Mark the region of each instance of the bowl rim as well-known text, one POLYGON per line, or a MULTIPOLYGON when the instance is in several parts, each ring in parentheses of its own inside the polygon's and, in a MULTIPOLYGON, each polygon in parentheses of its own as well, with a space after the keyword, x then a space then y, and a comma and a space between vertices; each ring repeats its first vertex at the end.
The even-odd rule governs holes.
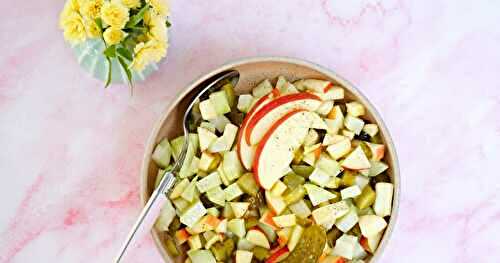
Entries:
MULTIPOLYGON (((392 159, 393 181, 394 188, 393 201, 391 213, 391 218, 376 251, 369 262, 377 262, 381 257, 384 252, 397 224, 398 219, 401 183, 399 162, 395 146, 392 138, 380 114, 373 104, 368 99, 356 86, 339 75, 334 71, 313 62, 306 60, 292 57, 280 56, 254 56, 229 61, 204 74, 200 74, 195 80, 191 82, 184 88, 178 91, 175 97, 166 106, 157 119, 147 140, 140 170, 140 201, 143 208, 149 197, 147 186, 148 181, 149 165, 158 134, 169 114, 192 89, 205 80, 223 71, 246 64, 269 62, 279 62, 293 64, 309 68, 319 72, 334 79, 350 92, 365 105, 373 116, 377 124, 384 134, 385 143, 392 159)), ((167 262, 171 262, 172 260, 162 247, 157 232, 152 229, 151 232, 155 245, 162 257, 167 262)))

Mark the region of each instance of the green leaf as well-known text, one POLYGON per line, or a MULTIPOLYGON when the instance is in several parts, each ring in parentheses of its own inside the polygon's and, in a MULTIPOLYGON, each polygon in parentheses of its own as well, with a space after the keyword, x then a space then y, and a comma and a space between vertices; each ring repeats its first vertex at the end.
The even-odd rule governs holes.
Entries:
POLYGON ((166 21, 166 26, 167 28, 171 27, 171 23, 167 20, 166 21))
POLYGON ((106 57, 112 58, 116 56, 116 46, 114 45, 112 45, 108 47, 103 51, 105 52, 103 52, 106 57))
POLYGON ((112 63, 110 58, 106 56, 106 60, 108 61, 108 70, 107 79, 105 84, 105 88, 106 88, 110 85, 111 81, 112 69, 112 63))
POLYGON ((97 18, 96 17, 95 22, 101 31, 102 33, 103 29, 103 25, 102 20, 101 18, 97 18))
POLYGON ((127 60, 132 61, 133 57, 132 58, 132 54, 128 49, 121 47, 120 47, 116 49, 117 53, 122 57, 126 58, 127 60))
POLYGON ((139 12, 131 17, 125 26, 127 28, 131 28, 138 24, 139 22, 143 20, 145 12, 149 7, 149 5, 147 4, 139 10, 139 12))
POLYGON ((126 73, 128 81, 130 87, 133 88, 132 79, 132 74, 125 60, 120 56, 116 57, 118 58, 119 62, 123 69, 126 73))

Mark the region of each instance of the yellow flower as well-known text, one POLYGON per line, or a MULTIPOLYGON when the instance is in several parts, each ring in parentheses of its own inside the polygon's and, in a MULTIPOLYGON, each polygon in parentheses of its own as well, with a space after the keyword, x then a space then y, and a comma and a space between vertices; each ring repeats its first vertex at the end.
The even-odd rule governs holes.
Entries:
POLYGON ((119 43, 124 37, 124 32, 118 28, 113 27, 109 27, 104 31, 103 36, 103 37, 105 41, 108 45, 113 45, 119 43))
POLYGON ((140 7, 141 3, 141 1, 139 0, 121 0, 124 5, 129 8, 132 9, 140 7))
POLYGON ((155 40, 157 39, 153 39, 146 42, 142 42, 136 45, 134 49, 134 58, 131 64, 130 63, 130 67, 136 71, 141 71, 149 64, 153 62, 158 62, 166 55, 167 47, 167 43, 163 41, 155 40))
POLYGON ((165 0, 146 0, 146 3, 148 3, 156 13, 162 16, 167 16, 170 14, 170 10, 168 2, 165 0))
POLYGON ((59 24, 62 29, 65 27, 63 25, 65 20, 72 14, 76 12, 79 12, 80 4, 78 0, 68 0, 65 4, 60 16, 59 24))
POLYGON ((167 41, 167 35, 166 18, 156 14, 149 11, 148 10, 145 14, 144 18, 144 22, 149 28, 148 37, 153 38, 163 41, 167 41))
POLYGON ((62 24, 64 31, 64 35, 65 39, 72 43, 78 43, 84 41, 86 38, 86 32, 84 23, 83 19, 78 13, 74 12, 70 14, 69 13, 62 22, 62 24))
POLYGON ((99 15, 104 1, 102 0, 86 0, 85 3, 84 1, 80 10, 83 16, 86 17, 93 19, 97 18, 99 15))
POLYGON ((116 28, 123 28, 128 20, 129 20, 129 15, 128 8, 124 6, 121 2, 116 1, 112 1, 110 2, 105 2, 102 8, 101 9, 101 15, 103 22, 104 22, 109 25, 116 28))
POLYGON ((86 20, 85 22, 85 26, 88 38, 95 38, 100 36, 101 34, 101 32, 94 20, 86 20))

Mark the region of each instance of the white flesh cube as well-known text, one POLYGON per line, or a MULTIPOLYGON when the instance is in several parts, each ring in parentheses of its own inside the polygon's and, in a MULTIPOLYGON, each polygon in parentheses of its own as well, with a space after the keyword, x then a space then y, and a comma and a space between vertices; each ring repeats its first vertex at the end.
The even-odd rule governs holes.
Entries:
POLYGON ((330 179, 330 175, 322 169, 318 167, 316 167, 313 171, 309 177, 309 180, 314 183, 322 187, 323 187, 328 183, 330 179))
POLYGON ((231 232, 240 238, 242 238, 245 236, 246 232, 244 219, 240 219, 236 218, 238 219, 232 219, 228 221, 227 230, 231 232))
POLYGON ((223 90, 219 90, 221 91, 214 92, 209 95, 209 99, 217 114, 218 115, 222 115, 230 112, 231 110, 227 97, 226 92, 223 90))
POLYGON ((364 121, 361 119, 356 117, 349 114, 345 117, 344 122, 344 124, 347 129, 355 133, 355 134, 359 135, 362 130, 364 125, 364 121))
POLYGON ((349 153, 351 149, 351 143, 349 139, 350 138, 345 138, 345 139, 341 141, 331 145, 327 147, 326 151, 328 152, 333 159, 337 160, 342 157, 349 153))
POLYGON ((342 199, 344 200, 349 198, 353 198, 361 194, 361 190, 359 186, 355 185, 348 187, 343 189, 340 191, 342 199))
POLYGON ((204 193, 208 191, 209 190, 221 185, 221 181, 219 177, 218 172, 212 172, 212 173, 202 179, 196 183, 196 185, 200 193, 204 193))
POLYGON ((161 208, 161 212, 156 221, 155 226, 158 230, 163 231, 168 231, 168 228, 170 224, 174 218, 176 214, 176 212, 170 200, 167 200, 163 208, 161 208))
POLYGON ((357 237, 351 235, 345 234, 336 240, 335 245, 332 252, 335 255, 343 257, 347 259, 352 260, 354 255, 355 246, 358 241, 357 237))
POLYGON ((191 250, 187 252, 187 253, 192 263, 216 263, 216 261, 212 253, 208 250, 191 250))
POLYGON ((323 202, 330 201, 328 200, 333 199, 337 196, 335 194, 328 191, 322 188, 312 184, 305 184, 304 186, 310 199, 313 206, 316 206, 323 202))
POLYGON ((169 142, 168 139, 163 139, 155 148, 153 152, 152 157, 153 161, 161 168, 165 168, 169 165, 172 153, 172 150, 169 142))
POLYGON ((243 95, 239 95, 237 106, 237 109, 242 112, 245 113, 247 113, 250 109, 251 106, 254 99, 252 95, 248 94, 241 94, 243 95))
POLYGON ((319 114, 325 116, 333 109, 334 103, 333 101, 329 100, 328 101, 324 101, 319 107, 316 111, 319 114))
POLYGON ((243 172, 243 168, 240 162, 237 154, 236 151, 232 151, 228 152, 224 152, 223 156, 223 160, 222 164, 225 176, 229 181, 233 181, 241 176, 243 172))
POLYGON ((230 201, 242 195, 243 193, 243 192, 237 184, 238 183, 233 183, 226 188, 224 189, 225 197, 226 201, 230 201))
POLYGON ((297 216, 303 219, 307 218, 310 214, 311 216, 311 211, 307 205, 304 201, 305 200, 299 200, 299 201, 290 205, 289 204, 289 209, 297 216))
POLYGON ((394 188, 393 184, 389 183, 380 182, 375 185, 376 197, 373 207, 374 210, 377 215, 383 217, 387 216, 391 214, 392 202, 394 188))
POLYGON ((378 132, 378 126, 375 124, 365 124, 364 128, 363 126, 363 131, 365 132, 372 137, 376 135, 378 132))
POLYGON ((198 127, 197 130, 199 138, 200 150, 203 151, 207 150, 216 140, 218 138, 214 133, 207 129, 206 128, 198 127))
POLYGON ((189 227, 193 227, 196 222, 207 213, 207 211, 203 205, 201 201, 198 200, 184 211, 184 212, 180 217, 180 222, 184 224, 189 227))
POLYGON ((216 118, 218 115, 214 107, 209 99, 202 101, 199 103, 199 107, 201 115, 204 120, 210 120, 216 118))
POLYGON ((252 90, 252 95, 257 98, 263 97, 264 96, 271 92, 273 88, 269 80, 267 79, 262 82, 256 87, 252 90))
POLYGON ((237 250, 236 252, 235 259, 236 263, 251 263, 252 261, 253 253, 249 251, 241 250, 237 250))
POLYGON ((215 128, 218 132, 223 133, 225 128, 227 124, 231 123, 231 122, 225 115, 221 115, 214 118, 209 120, 209 121, 215 128))
POLYGON ((209 151, 214 153, 217 152, 229 151, 231 148, 233 144, 236 137, 238 131, 238 127, 230 123, 229 123, 225 126, 224 130, 223 135, 220 137, 210 146, 209 151))
POLYGON ((375 215, 365 215, 360 217, 359 218, 359 224, 361 231, 362 235, 366 237, 372 237, 378 234, 386 228, 387 224, 387 222, 382 217, 375 215))
POLYGON ((286 227, 290 227, 296 225, 296 216, 293 214, 289 214, 287 215, 277 216, 273 217, 273 220, 277 226, 282 228, 286 227))
POLYGON ((207 191, 207 198, 212 202, 221 206, 224 206, 225 204, 225 193, 220 186, 215 187, 207 191))
POLYGON ((336 227, 340 230, 345 233, 347 232, 358 223, 359 219, 355 207, 351 207, 349 212, 345 215, 342 217, 337 219, 335 222, 336 227))
POLYGON ((355 117, 357 117, 361 116, 365 114, 365 109, 363 105, 361 103, 357 102, 351 102, 346 104, 347 112, 349 114, 355 117))
POLYGON ((314 129, 310 129, 307 135, 304 140, 304 145, 306 146, 310 146, 315 144, 318 143, 319 139, 319 134, 314 129))
POLYGON ((349 206, 345 201, 341 201, 336 203, 324 206, 316 209, 312 211, 312 215, 316 223, 321 225, 326 224, 333 222, 338 218, 348 213, 349 211, 349 206))

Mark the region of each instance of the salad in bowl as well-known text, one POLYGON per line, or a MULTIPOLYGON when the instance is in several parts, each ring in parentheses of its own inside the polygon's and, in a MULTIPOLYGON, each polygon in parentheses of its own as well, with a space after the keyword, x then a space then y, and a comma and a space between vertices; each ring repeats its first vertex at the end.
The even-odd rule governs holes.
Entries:
POLYGON ((369 261, 376 251, 391 218, 395 185, 387 172, 391 167, 385 159, 386 147, 379 131, 379 126, 365 118, 368 110, 359 101, 348 99, 342 86, 324 79, 299 79, 291 81, 282 76, 272 79, 265 79, 246 92, 236 92, 233 83, 227 82, 205 99, 196 104, 190 125, 193 132, 187 137, 163 137, 152 151, 151 157, 158 170, 156 179, 157 183, 178 157, 185 139, 189 140, 188 152, 175 185, 167 194, 171 201, 163 208, 154 230, 162 234, 162 242, 170 257, 176 261, 196 263, 217 262, 249 263, 254 262, 315 262, 332 263, 369 261))

